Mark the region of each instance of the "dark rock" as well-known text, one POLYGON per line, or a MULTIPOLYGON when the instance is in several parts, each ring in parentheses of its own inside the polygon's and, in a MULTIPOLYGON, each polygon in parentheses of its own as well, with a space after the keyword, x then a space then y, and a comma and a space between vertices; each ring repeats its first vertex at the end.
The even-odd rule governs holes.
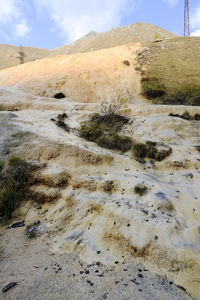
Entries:
POLYGON ((12 282, 10 283, 3 288, 2 291, 4 294, 6 292, 13 287, 17 285, 17 282, 12 282))
POLYGON ((29 238, 33 238, 36 237, 36 229, 35 225, 31 225, 27 227, 26 232, 26 233, 29 238))
POLYGON ((25 221, 23 220, 24 221, 20 221, 15 223, 8 227, 7 228, 7 229, 11 228, 15 228, 24 227, 25 225, 25 221))
POLYGON ((63 92, 58 92, 60 93, 56 93, 54 96, 55 99, 61 99, 66 97, 64 93, 63 92))

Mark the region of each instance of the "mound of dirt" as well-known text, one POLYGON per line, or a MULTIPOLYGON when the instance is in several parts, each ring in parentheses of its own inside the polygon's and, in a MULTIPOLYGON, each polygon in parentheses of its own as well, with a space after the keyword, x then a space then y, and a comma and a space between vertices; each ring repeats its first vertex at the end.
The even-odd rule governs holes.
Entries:
POLYGON ((140 43, 132 44, 80 54, 70 55, 64 55, 51 58, 47 58, 33 62, 0 71, 0 84, 3 86, 10 86, 17 85, 27 91, 31 91, 31 94, 53 98, 56 93, 62 92, 66 97, 79 102, 96 102, 100 99, 117 98, 125 99, 130 101, 139 99, 140 87, 140 76, 137 75, 135 69, 135 62, 136 52, 140 47, 140 43), (125 61, 129 61, 129 65, 125 64, 125 61))

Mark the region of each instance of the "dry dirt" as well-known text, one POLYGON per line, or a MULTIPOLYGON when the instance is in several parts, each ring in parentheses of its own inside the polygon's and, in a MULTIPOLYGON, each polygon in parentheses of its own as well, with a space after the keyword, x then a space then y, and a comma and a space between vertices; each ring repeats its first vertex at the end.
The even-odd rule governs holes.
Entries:
POLYGON ((136 51, 142 46, 138 43, 86 53, 53 57, 0 71, 0 109, 19 109, 12 112, 0 111, 0 158, 5 159, 14 154, 28 161, 41 164, 42 168, 35 172, 37 180, 30 189, 44 194, 46 202, 40 205, 32 197, 13 213, 13 222, 24 219, 26 226, 40 219, 41 224, 40 235, 30 240, 25 234, 25 227, 14 229, 6 229, 8 224, 2 222, 0 228, 0 288, 12 281, 16 281, 18 285, 5 294, 0 292, 0 299, 7 299, 132 299, 200 299, 200 196, 199 192, 200 172, 200 156, 195 146, 200 145, 200 121, 187 121, 180 118, 169 117, 169 113, 182 113, 187 110, 191 114, 200 113, 200 107, 152 105, 140 96, 140 76, 135 70, 136 51), (104 149, 79 137, 77 129, 83 121, 89 118, 91 113, 99 111, 98 97, 112 99, 118 96, 126 99, 130 110, 130 121, 121 132, 140 142, 151 141, 162 142, 172 148, 172 154, 160 163, 147 159, 145 163, 138 162, 130 151, 125 154, 112 150, 104 149), (61 112, 66 112, 68 116, 66 122, 70 129, 69 133, 57 127, 53 120, 61 112), (136 184, 145 184, 148 191, 142 198, 133 192, 136 184), (51 97, 57 92, 66 92, 66 99, 55 99, 51 97), (111 183, 114 187, 110 192, 106 187, 111 183), (123 60, 129 60, 130 66, 124 65, 123 60), (67 184, 60 185, 64 179, 67 184))
POLYGON ((97 102, 98 98, 103 99, 114 99, 118 97, 130 101, 136 101, 140 98, 140 78, 136 74, 135 68, 136 64, 135 59, 137 50, 141 44, 131 44, 113 48, 96 51, 89 53, 70 55, 62 55, 33 62, 0 71, 0 82, 1 86, 17 86, 26 91, 31 91, 31 95, 38 95, 48 97, 52 97, 57 92, 62 92, 69 98, 79 102, 97 102), (126 60, 130 62, 130 66, 126 65, 122 62, 126 60))

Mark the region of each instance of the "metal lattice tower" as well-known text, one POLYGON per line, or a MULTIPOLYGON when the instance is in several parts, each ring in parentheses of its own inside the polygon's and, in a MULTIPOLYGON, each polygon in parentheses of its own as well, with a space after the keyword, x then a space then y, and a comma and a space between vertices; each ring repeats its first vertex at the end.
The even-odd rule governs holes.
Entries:
POLYGON ((190 36, 190 17, 189 4, 189 0, 185 0, 184 13, 184 36, 190 36))

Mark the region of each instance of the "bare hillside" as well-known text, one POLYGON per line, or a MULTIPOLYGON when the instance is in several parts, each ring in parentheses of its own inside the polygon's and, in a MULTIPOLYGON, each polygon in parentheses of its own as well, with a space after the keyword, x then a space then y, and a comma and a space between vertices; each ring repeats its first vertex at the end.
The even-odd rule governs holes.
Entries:
MULTIPOLYGON (((10 67, 19 65, 19 59, 17 58, 18 54, 17 52, 19 49, 19 47, 17 47, 5 44, 1 44, 3 45, 0 45, 0 69, 4 69, 10 67)), ((23 46, 26 57, 25 58, 25 62, 33 61, 39 59, 40 59, 48 55, 49 53, 49 51, 45 49, 36 48, 32 47, 24 47, 23 46)))
MULTIPOLYGON (((72 54, 86 52, 94 50, 98 50, 106 48, 111 48, 117 46, 126 44, 131 43, 150 41, 154 40, 158 38, 173 38, 177 36, 161 28, 150 24, 144 23, 137 23, 131 25, 127 27, 121 26, 110 31, 102 33, 99 33, 92 31, 82 38, 78 40, 71 44, 65 46, 50 50, 31 47, 23 47, 26 55, 25 62, 33 61, 39 59, 49 56, 53 57, 54 56, 62 54, 72 54)), ((18 65, 19 63, 17 51, 20 48, 9 45, 0 45, 0 69, 2 69, 18 65)))
POLYGON ((79 102, 97 102, 99 98, 114 98, 119 97, 130 101, 139 99, 140 89, 140 76, 136 75, 135 64, 136 51, 140 48, 140 43, 136 44, 131 44, 108 49, 79 54, 69 55, 62 55, 50 58, 48 58, 0 71, 0 85, 7 86, 17 85, 25 90, 31 91, 31 94, 48 97, 53 97, 56 92, 63 92, 66 97, 79 102))
POLYGON ((159 38, 164 39, 175 38, 176 35, 165 30, 159 27, 147 23, 137 22, 139 23, 129 25, 128 27, 121 26, 110 31, 101 33, 96 32, 92 31, 82 38, 76 41, 70 45, 66 45, 66 46, 51 50, 50 56, 54 56, 60 54, 71 54, 92 51, 107 48, 109 48, 130 43, 142 42, 155 40, 159 38))

